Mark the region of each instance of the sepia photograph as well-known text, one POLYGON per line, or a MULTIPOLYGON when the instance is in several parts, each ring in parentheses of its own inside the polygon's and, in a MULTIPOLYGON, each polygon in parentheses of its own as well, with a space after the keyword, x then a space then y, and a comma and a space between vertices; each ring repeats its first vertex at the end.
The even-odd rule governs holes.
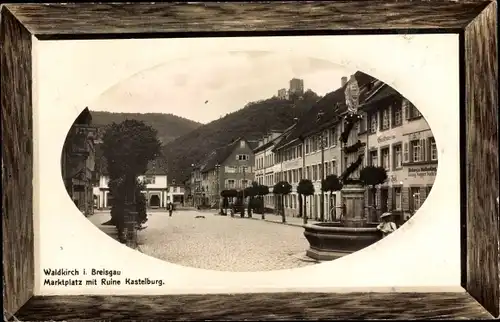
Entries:
POLYGON ((149 256, 185 266, 222 271, 266 271, 295 268, 338 259, 372 245, 395 231, 416 214, 431 192, 438 168, 438 151, 432 129, 416 106, 392 87, 360 70, 350 70, 328 60, 269 51, 222 51, 217 55, 176 59, 140 72, 110 88, 84 109, 70 128, 64 145, 61 163, 63 179, 69 196, 82 214, 111 238, 149 256))
POLYGON ((499 316, 500 274, 498 175, 498 119, 497 4, 493 1, 386 1, 359 1, 256 3, 85 3, 9 4, 0 6, 2 173, 3 297, 4 321, 87 320, 212 320, 437 319, 448 318, 491 319, 499 316))

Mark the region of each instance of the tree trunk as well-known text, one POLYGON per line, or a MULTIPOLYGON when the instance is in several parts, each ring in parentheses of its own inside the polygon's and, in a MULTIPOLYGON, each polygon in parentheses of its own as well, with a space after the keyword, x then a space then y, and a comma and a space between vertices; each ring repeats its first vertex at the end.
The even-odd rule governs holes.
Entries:
POLYGON ((264 197, 263 195, 259 197, 261 197, 261 211, 262 211, 261 213, 262 219, 265 219, 265 208, 264 201, 264 197))
POLYGON ((252 218, 252 209, 253 201, 253 197, 249 197, 248 208, 247 206, 248 216, 250 218, 252 218))
POLYGON ((378 219, 377 212, 376 192, 376 188, 374 185, 372 188, 373 205, 373 209, 372 218, 375 218, 374 222, 375 221, 378 219))
POLYGON ((281 198, 281 208, 282 218, 282 222, 285 223, 286 221, 285 214, 284 199, 284 195, 281 195, 280 200, 281 198))
POLYGON ((328 210, 329 211, 328 215, 330 219, 331 222, 334 222, 336 218, 336 205, 333 204, 332 193, 332 191, 330 191, 328 205, 329 205, 328 210))
POLYGON ((303 207, 303 223, 306 224, 307 224, 308 220, 307 213, 307 196, 305 195, 302 197, 304 198, 303 207))
POLYGON ((302 201, 302 195, 300 194, 298 194, 299 211, 299 217, 302 217, 303 216, 302 201))

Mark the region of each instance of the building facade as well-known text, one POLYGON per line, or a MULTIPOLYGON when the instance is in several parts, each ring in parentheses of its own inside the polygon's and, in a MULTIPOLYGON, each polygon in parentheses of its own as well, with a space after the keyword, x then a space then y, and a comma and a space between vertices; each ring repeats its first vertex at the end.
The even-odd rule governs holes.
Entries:
POLYGON ((71 127, 66 138, 63 148, 61 164, 62 171, 62 175, 67 192, 80 211, 87 216, 92 214, 94 209, 93 186, 96 179, 95 170, 95 152, 94 141, 96 134, 96 128, 92 126, 92 117, 90 112, 87 107, 77 118, 71 127))
POLYGON ((183 185, 179 185, 174 182, 174 183, 170 184, 167 190, 167 194, 166 199, 167 203, 171 202, 176 205, 180 205, 184 206, 185 204, 185 188, 183 185))
POLYGON ((228 145, 215 150, 206 157, 202 162, 199 168, 201 178, 199 190, 206 205, 213 207, 217 207, 220 200, 220 192, 229 189, 241 190, 251 185, 254 180, 254 158, 253 149, 257 142, 249 141, 243 138, 239 138, 228 145))
POLYGON ((295 125, 293 125, 283 131, 271 131, 260 140, 259 141, 257 147, 253 150, 255 157, 255 162, 254 166, 255 172, 255 181, 259 184, 267 186, 269 189, 270 193, 264 197, 264 208, 275 210, 276 198, 272 193, 272 188, 277 181, 277 177, 281 170, 280 163, 277 162, 276 155, 273 151, 274 148, 279 141, 292 130, 295 125))
MULTIPOLYGON (((425 200, 433 184, 437 169, 437 148, 429 126, 415 107, 389 86, 361 72, 357 72, 355 76, 360 86, 360 112, 362 119, 350 133, 346 146, 351 146, 359 141, 360 148, 350 151, 342 148, 339 139, 344 127, 343 117, 347 114, 344 92, 347 78, 342 78, 342 87, 328 94, 314 105, 299 121, 291 133, 273 147, 274 159, 274 183, 284 180, 292 184, 292 192, 284 198, 285 215, 296 216, 299 212, 297 185, 302 178, 311 180, 315 189, 314 195, 306 198, 306 213, 309 218, 319 218, 323 206, 325 218, 330 220, 340 218, 342 205, 342 192, 324 193, 322 203, 321 180, 330 174, 341 175, 347 167, 357 160, 360 154, 364 155, 362 164, 349 178, 358 179, 362 168, 368 165, 382 166, 387 170, 388 180, 376 190, 375 196, 367 189, 365 196, 365 211, 369 221, 378 221, 380 214, 386 211, 399 211, 406 216, 413 214, 425 200)), ((258 177, 262 177, 262 169, 259 169, 258 177)), ((257 160, 261 157, 258 153, 257 160)))
MULTIPOLYGON (((145 183, 146 188, 141 192, 146 199, 147 204, 147 208, 154 209, 161 208, 165 208, 167 203, 172 199, 168 192, 169 187, 167 183, 167 175, 163 172, 154 173, 150 172, 148 174, 139 176, 138 179, 144 183, 145 183)), ((113 202, 113 197, 109 190, 108 184, 109 182, 109 176, 105 175, 101 175, 99 179, 99 183, 98 187, 94 188, 94 193, 96 194, 97 206, 98 209, 107 209, 111 207, 113 202)))
POLYGON ((379 213, 372 215, 376 218, 385 211, 399 211, 410 217, 416 212, 425 200, 432 188, 437 172, 438 156, 436 142, 428 124, 416 107, 387 85, 383 84, 379 92, 368 101, 363 109, 365 117, 360 130, 360 135, 366 137, 365 165, 381 166, 386 169, 388 176, 387 182, 378 187, 375 196, 368 194, 367 198, 369 204, 374 204, 373 197, 379 213), (386 94, 384 100, 377 97, 386 94))
POLYGON ((190 175, 189 182, 189 188, 190 194, 189 198, 193 207, 204 205, 209 203, 206 199, 206 195, 203 188, 202 184, 202 180, 201 169, 200 165, 196 165, 192 164, 192 171, 190 175))

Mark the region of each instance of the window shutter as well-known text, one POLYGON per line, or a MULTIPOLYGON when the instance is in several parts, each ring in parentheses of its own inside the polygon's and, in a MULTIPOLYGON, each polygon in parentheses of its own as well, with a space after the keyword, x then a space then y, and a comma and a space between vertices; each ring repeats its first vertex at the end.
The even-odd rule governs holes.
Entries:
POLYGON ((408 163, 409 161, 409 143, 407 142, 405 142, 403 146, 403 161, 404 163, 408 163))
POLYGON ((402 206, 402 210, 405 211, 409 211, 410 209, 410 189, 406 187, 403 187, 401 190, 402 206))
POLYGON ((431 150, 432 152, 432 148, 431 146, 433 138, 427 138, 428 146, 428 158, 430 161, 432 157, 431 150))
POLYGON ((420 153, 420 161, 425 161, 428 159, 426 158, 427 152, 426 146, 426 141, 425 139, 421 139, 420 142, 421 146, 420 153))
POLYGON ((409 102, 405 99, 403 99, 402 108, 403 106, 402 113, 404 110, 404 119, 408 120, 410 117, 410 107, 409 102))

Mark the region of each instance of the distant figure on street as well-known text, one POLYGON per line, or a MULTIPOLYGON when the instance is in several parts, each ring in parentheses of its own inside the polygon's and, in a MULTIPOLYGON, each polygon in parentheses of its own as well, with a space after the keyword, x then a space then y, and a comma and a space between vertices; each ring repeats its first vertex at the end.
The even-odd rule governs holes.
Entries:
POLYGON ((174 207, 173 203, 171 202, 170 201, 167 205, 167 209, 169 213, 170 218, 171 217, 173 213, 174 207))
POLYGON ((393 220, 392 217, 392 213, 388 212, 382 214, 380 218, 383 222, 378 225, 377 228, 379 230, 383 233, 383 238, 384 238, 388 235, 396 230, 397 230, 397 226, 393 220))

